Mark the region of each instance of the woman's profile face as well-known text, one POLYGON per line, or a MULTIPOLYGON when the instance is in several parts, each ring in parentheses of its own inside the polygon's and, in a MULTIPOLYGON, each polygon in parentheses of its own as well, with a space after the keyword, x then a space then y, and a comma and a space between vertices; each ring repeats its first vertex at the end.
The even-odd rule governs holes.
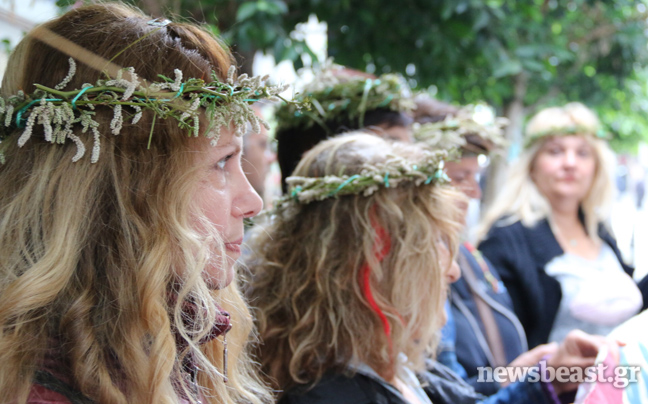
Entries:
POLYGON ((460 279, 461 275, 461 271, 458 264, 454 258, 451 254, 446 242, 440 239, 437 243, 437 249, 439 256, 439 263, 442 269, 444 274, 444 278, 448 285, 453 283, 460 279))
POLYGON ((203 275, 206 282, 212 289, 219 289, 227 286, 233 279, 235 261, 240 257, 244 231, 243 219, 255 216, 262 209, 263 203, 246 178, 241 165, 242 139, 229 130, 222 130, 219 140, 215 146, 210 146, 208 139, 200 143, 202 155, 199 159, 201 180, 195 194, 195 200, 199 209, 210 224, 215 227, 224 243, 226 257, 222 257, 219 249, 215 246, 208 264, 203 275))
POLYGON ((551 201, 573 199, 579 202, 584 199, 591 187, 596 171, 597 161, 594 149, 584 136, 574 135, 549 138, 539 149, 532 166, 531 176, 540 192, 551 201))
POLYGON ((481 189, 477 177, 481 170, 477 156, 466 156, 454 161, 447 161, 445 164, 445 170, 448 176, 451 180, 451 184, 456 187, 468 197, 472 199, 481 199, 481 189))
MULTIPOLYGON (((449 289, 450 285, 461 278, 461 271, 459 265, 451 254, 446 242, 441 239, 437 240, 437 249, 439 256, 439 264, 443 272, 445 282, 448 289, 449 289)), ((447 315, 443 307, 438 314, 442 327, 447 321, 447 315)), ((446 289, 446 297, 448 291, 446 289)))

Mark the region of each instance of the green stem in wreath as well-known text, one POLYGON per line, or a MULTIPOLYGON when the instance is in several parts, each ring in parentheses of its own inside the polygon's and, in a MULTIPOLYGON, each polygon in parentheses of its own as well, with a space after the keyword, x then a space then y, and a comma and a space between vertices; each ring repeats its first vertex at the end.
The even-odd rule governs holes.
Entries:
POLYGON ((151 148, 150 147, 152 139, 154 129, 157 117, 157 110, 154 114, 153 121, 152 121, 150 133, 147 148, 147 150, 151 148))

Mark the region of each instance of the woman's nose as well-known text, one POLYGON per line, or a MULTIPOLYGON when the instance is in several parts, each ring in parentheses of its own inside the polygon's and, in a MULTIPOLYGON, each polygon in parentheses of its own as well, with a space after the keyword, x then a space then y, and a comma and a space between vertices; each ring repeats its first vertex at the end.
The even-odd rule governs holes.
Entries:
POLYGON ((263 200, 251 185, 245 176, 243 176, 245 186, 242 187, 241 192, 238 199, 239 202, 237 208, 242 214, 243 218, 248 218, 256 216, 263 208, 263 200))
POLYGON ((571 167, 575 166, 577 161, 577 159, 576 152, 572 150, 568 150, 564 155, 564 159, 563 161, 564 165, 571 167))
POLYGON ((461 278, 461 270, 458 264, 455 259, 452 259, 450 266, 447 270, 446 273, 446 278, 449 284, 453 283, 457 281, 461 278))

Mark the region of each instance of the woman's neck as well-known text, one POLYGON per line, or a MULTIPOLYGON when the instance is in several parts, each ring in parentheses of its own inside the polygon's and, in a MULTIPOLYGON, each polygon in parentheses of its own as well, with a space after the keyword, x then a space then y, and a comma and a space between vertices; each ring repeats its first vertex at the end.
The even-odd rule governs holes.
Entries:
POLYGON ((579 215, 579 204, 575 202, 558 205, 552 204, 552 211, 550 221, 554 235, 564 251, 588 259, 596 259, 600 251, 600 245, 588 235, 584 225, 580 220, 579 215))
POLYGON ((572 224, 578 221, 578 213, 580 205, 580 201, 575 199, 569 198, 555 198, 550 200, 550 203, 552 211, 552 216, 555 222, 567 222, 567 224, 572 224))
POLYGON ((573 227, 582 226, 578 214, 578 205, 572 206, 562 206, 557 208, 552 205, 552 209, 551 218, 554 225, 562 229, 575 228, 573 227))

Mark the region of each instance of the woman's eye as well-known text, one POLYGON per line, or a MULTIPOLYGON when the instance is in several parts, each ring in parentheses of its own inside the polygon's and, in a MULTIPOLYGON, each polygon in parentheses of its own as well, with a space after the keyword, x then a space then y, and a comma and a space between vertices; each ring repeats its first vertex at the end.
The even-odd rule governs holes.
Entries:
POLYGON ((578 155, 581 157, 589 157, 591 154, 589 150, 585 149, 582 149, 578 151, 578 155))
POLYGON ((216 167, 220 169, 224 169, 227 163, 233 156, 233 154, 230 154, 222 159, 216 163, 216 167))

